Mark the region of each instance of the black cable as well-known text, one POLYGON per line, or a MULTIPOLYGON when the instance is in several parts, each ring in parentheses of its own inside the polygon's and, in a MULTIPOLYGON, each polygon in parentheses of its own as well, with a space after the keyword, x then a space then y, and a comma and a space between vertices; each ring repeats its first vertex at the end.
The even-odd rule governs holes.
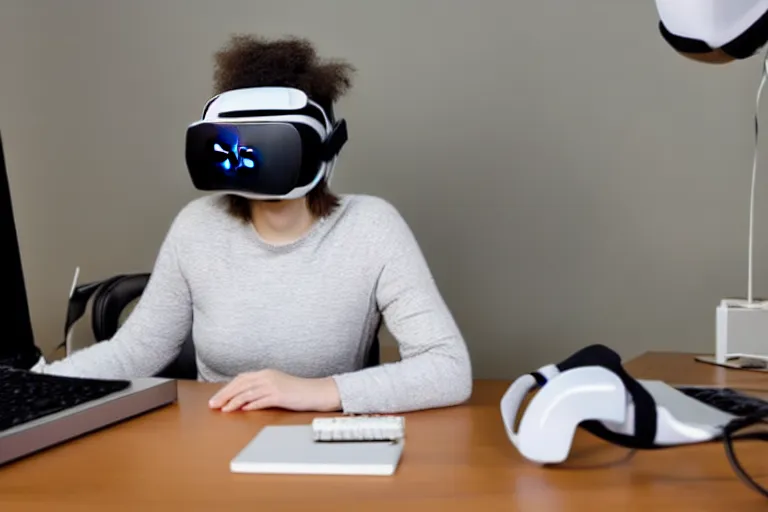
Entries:
POLYGON ((738 435, 733 435, 738 431, 765 421, 764 417, 746 417, 731 421, 725 428, 722 436, 724 443, 727 457, 732 467, 739 478, 748 486, 766 498, 768 498, 768 491, 754 480, 744 469, 735 454, 733 446, 733 441, 740 440, 761 440, 768 441, 768 432, 755 432, 738 435))

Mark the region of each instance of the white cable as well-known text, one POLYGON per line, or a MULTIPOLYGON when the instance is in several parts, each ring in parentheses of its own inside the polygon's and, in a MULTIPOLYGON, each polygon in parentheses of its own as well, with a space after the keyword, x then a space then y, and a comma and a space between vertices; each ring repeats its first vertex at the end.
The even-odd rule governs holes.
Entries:
POLYGON ((759 108, 762 91, 768 77, 768 51, 766 51, 763 62, 761 73, 761 78, 756 97, 755 115, 754 119, 755 137, 751 183, 749 213, 749 232, 748 255, 748 279, 747 302, 749 306, 753 304, 753 252, 754 240, 754 213, 755 197, 756 179, 758 160, 759 134, 759 124, 758 120, 759 114, 759 108))

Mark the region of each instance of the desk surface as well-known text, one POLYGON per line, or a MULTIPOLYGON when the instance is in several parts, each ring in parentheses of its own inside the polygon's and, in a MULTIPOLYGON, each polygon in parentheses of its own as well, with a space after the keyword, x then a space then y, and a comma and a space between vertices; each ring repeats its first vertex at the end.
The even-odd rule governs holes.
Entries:
MULTIPOLYGON (((402 511, 422 508, 444 512, 456 510, 588 511, 601 510, 647 511, 680 510, 756 511, 766 509, 765 500, 741 483, 733 473, 719 444, 631 454, 581 433, 567 465, 557 469, 543 469, 521 459, 505 435, 498 411, 499 400, 509 383, 502 381, 477 381, 472 401, 463 406, 408 415, 407 445, 395 477, 272 476, 230 474, 228 462, 265 424, 308 423, 312 415, 276 411, 227 414, 210 411, 205 403, 219 386, 189 382, 179 383, 180 403, 0 468, 0 510, 21 511, 149 510, 212 511, 301 509, 310 511, 331 510, 402 511)), ((636 377, 688 384, 714 384, 768 392, 768 374, 731 370, 694 362, 691 355, 652 353, 630 362, 627 367, 636 377)), ((768 486, 768 446, 744 443, 738 452, 747 470, 768 486)))

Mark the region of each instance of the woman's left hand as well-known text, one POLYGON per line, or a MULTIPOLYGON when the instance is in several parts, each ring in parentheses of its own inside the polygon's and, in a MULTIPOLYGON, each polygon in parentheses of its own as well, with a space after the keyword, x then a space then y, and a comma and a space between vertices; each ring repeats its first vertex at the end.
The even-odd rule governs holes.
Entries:
POLYGON ((307 379, 292 376, 276 370, 262 370, 262 371, 240 374, 212 397, 208 405, 213 409, 220 409, 224 412, 239 410, 253 410, 269 408, 282 408, 297 411, 333 412, 341 408, 340 398, 337 386, 332 378, 307 379))

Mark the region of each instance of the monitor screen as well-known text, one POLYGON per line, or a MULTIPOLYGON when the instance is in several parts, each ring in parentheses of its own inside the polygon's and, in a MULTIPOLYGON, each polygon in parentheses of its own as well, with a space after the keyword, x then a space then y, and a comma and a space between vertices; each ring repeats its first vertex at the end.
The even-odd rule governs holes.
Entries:
POLYGON ((2 331, 0 338, 0 364, 30 368, 37 360, 38 352, 34 342, 24 278, 7 173, 2 142, 0 137, 0 258, 3 262, 0 280, 3 284, 2 292, 5 296, 2 301, 4 305, 0 310, 0 324, 2 331))

